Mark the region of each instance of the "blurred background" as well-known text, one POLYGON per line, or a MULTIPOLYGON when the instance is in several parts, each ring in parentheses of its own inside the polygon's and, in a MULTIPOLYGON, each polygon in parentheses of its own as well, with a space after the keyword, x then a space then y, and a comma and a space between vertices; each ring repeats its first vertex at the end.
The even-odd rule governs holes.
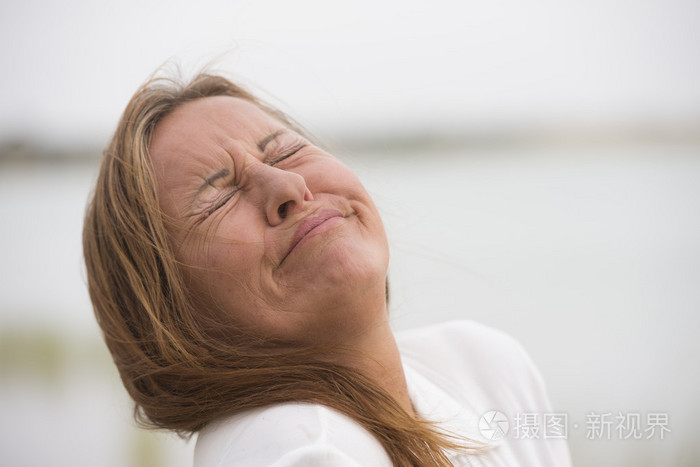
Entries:
POLYGON ((95 325, 85 285, 80 242, 82 217, 102 150, 132 92, 159 66, 171 59, 188 75, 211 61, 301 121, 358 172, 382 210, 391 243, 392 317, 396 330, 452 319, 472 319, 503 329, 522 341, 543 373, 556 411, 568 414, 568 440, 577 466, 700 466, 700 448, 695 438, 700 412, 700 343, 700 26, 700 3, 692 0, 514 0, 477 2, 388 0, 320 1, 229 0, 108 2, 30 0, 0 3, 0 252, 0 466, 190 466, 194 442, 135 428, 129 402, 95 325), (618 420, 638 414, 642 439, 634 439, 618 420), (669 431, 651 430, 656 413, 669 431), (612 422, 601 432, 594 430, 595 420, 612 422))

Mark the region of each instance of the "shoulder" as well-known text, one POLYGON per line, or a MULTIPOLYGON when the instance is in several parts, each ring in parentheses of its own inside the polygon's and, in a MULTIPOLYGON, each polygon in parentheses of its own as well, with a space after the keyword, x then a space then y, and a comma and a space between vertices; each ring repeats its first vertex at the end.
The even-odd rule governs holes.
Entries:
POLYGON ((436 381, 443 381, 445 389, 452 387, 455 391, 463 393, 465 387, 473 387, 475 391, 482 392, 494 403, 493 398, 498 394, 512 391, 516 392, 522 397, 527 393, 541 395, 542 404, 547 405, 546 391, 539 371, 521 344, 507 333, 473 321, 462 320, 438 324, 398 333, 397 340, 405 363, 423 375, 436 381))
POLYGON ((469 320, 453 320, 434 324, 418 328, 400 331, 397 334, 401 340, 408 341, 418 338, 419 339, 428 336, 437 336, 456 339, 460 341, 467 336, 479 339, 486 339, 495 338, 501 340, 513 340, 509 335, 497 329, 475 321, 469 320))
POLYGON ((416 329, 404 331, 397 334, 397 339, 402 355, 412 358, 437 360, 446 359, 456 362, 491 364, 506 364, 510 360, 520 360, 528 358, 524 349, 518 341, 506 333, 483 324, 467 320, 461 320, 436 324, 416 329))
POLYGON ((349 417, 322 405, 307 403, 285 403, 250 410, 211 423, 200 432, 195 449, 194 467, 254 466, 327 466, 390 465, 388 457, 381 445, 371 434, 349 417))

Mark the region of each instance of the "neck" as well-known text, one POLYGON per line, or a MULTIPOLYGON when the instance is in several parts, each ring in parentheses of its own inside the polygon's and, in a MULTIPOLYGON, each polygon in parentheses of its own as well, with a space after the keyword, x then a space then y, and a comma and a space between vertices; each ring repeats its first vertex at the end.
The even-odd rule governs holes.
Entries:
POLYGON ((342 318, 335 320, 335 327, 331 333, 326 332, 329 348, 336 350, 325 354, 327 359, 356 370, 372 381, 393 397, 406 413, 415 416, 412 402, 409 395, 400 353, 388 317, 384 275, 380 280, 376 280, 369 286, 362 284, 355 288, 347 301, 336 303, 332 313, 326 310, 327 313, 337 317, 346 317, 344 322, 342 318))
POLYGON ((350 343, 351 351, 344 355, 345 359, 341 363, 356 369, 369 378, 390 394, 407 413, 414 415, 413 405, 409 396, 403 367, 398 347, 385 310, 379 319, 370 325, 350 343))

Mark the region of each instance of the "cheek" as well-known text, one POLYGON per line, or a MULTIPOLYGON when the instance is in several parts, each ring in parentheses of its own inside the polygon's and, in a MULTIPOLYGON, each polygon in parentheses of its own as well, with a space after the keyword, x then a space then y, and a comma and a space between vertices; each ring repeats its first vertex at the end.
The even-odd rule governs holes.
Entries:
POLYGON ((325 183, 327 191, 344 197, 349 200, 352 206, 360 218, 361 223, 367 228, 365 235, 369 235, 381 243, 387 244, 385 229, 377 208, 373 200, 360 180, 353 171, 338 160, 334 158, 334 163, 325 168, 322 177, 323 183, 325 183))
POLYGON ((209 256, 199 263, 186 268, 189 272, 189 286, 202 313, 210 315, 218 321, 242 324, 246 322, 246 311, 252 308, 256 302, 254 294, 258 286, 252 282, 251 278, 256 277, 256 272, 243 254, 235 254, 228 248, 217 245, 212 245, 209 256))
POLYGON ((191 235, 179 245, 177 258, 181 261, 188 284, 200 303, 229 311, 234 304, 245 300, 245 292, 260 288, 253 281, 261 276, 262 259, 264 258, 264 245, 258 240, 254 240, 245 234, 250 233, 243 231, 243 235, 234 237, 226 234, 226 226, 221 224, 215 235, 207 235, 201 234, 196 237, 191 235))
POLYGON ((211 219, 210 224, 200 233, 193 235, 181 244, 187 249, 186 253, 189 263, 210 271, 232 274, 236 271, 254 268, 256 263, 259 263, 264 251, 264 245, 261 239, 263 234, 257 227, 255 213, 245 208, 248 206, 236 204, 232 210, 222 210, 219 217, 211 219))
POLYGON ((202 251, 201 255, 194 260, 199 267, 202 275, 210 286, 220 288, 228 293, 247 284, 249 288, 255 277, 259 277, 263 257, 263 244, 259 241, 247 241, 243 239, 217 238, 208 245, 206 251, 202 251))
POLYGON ((308 186, 312 192, 317 192, 330 193, 340 195, 348 199, 360 201, 373 207, 374 204, 365 189, 360 180, 351 169, 335 158, 328 156, 330 158, 322 164, 317 164, 304 176, 308 186))

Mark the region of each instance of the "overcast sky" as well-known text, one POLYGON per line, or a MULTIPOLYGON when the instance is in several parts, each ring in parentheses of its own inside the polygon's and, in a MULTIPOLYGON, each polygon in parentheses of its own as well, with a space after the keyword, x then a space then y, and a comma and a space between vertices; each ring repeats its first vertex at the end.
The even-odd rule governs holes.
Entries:
POLYGON ((31 136, 50 143, 104 143, 130 96, 153 70, 170 58, 176 58, 188 72, 218 57, 218 63, 247 83, 267 91, 274 100, 316 132, 380 131, 429 127, 472 128, 569 122, 699 121, 700 112, 700 2, 693 0, 594 0, 412 1, 406 0, 298 1, 262 0, 147 1, 123 0, 119 2, 30 0, 0 3, 0 141, 31 136))

